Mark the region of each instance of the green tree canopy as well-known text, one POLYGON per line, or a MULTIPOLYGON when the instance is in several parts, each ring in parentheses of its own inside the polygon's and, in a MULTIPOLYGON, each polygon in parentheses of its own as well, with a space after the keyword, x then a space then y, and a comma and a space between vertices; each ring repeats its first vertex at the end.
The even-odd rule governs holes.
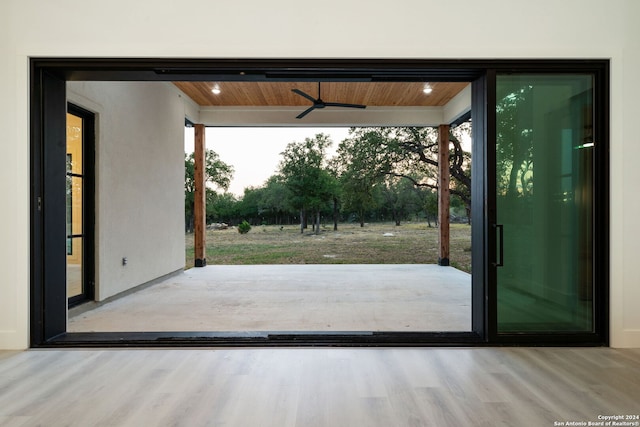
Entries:
MULTIPOLYGON (((315 212, 318 219, 320 211, 332 197, 335 190, 331 176, 327 169, 326 150, 333 143, 327 134, 318 134, 313 138, 306 138, 304 142, 290 142, 282 153, 282 159, 279 172, 283 179, 284 185, 288 193, 291 206, 301 211, 301 232, 304 232, 304 211, 315 212)), ((317 224, 316 233, 318 232, 319 224, 317 224)))
POLYGON ((341 184, 343 209, 356 214, 361 227, 364 226, 366 212, 370 210, 376 206, 375 189, 384 179, 384 171, 390 168, 389 164, 380 164, 380 160, 387 161, 384 152, 383 135, 373 130, 369 131, 362 129, 357 134, 355 130, 350 131, 352 137, 341 142, 338 148, 337 155, 332 163, 341 184))
MULTIPOLYGON (((205 181, 207 185, 212 185, 216 188, 226 191, 233 177, 234 168, 220 159, 219 155, 212 150, 206 150, 205 157, 205 181)), ((187 230, 190 231, 193 229, 193 218, 195 190, 195 164, 194 153, 187 155, 185 152, 185 219, 187 230)), ((213 198, 208 193, 207 199, 213 198)))
MULTIPOLYGON (((407 178, 417 187, 437 189, 438 163, 438 140, 437 129, 426 127, 391 127, 369 128, 351 128, 349 138, 341 143, 338 151, 346 178, 353 177, 360 182, 358 187, 374 186, 388 176, 407 178)), ((452 179, 451 193, 457 195, 469 206, 471 202, 470 194, 471 180, 470 170, 471 154, 463 149, 460 140, 461 135, 470 132, 470 123, 460 126, 450 133, 451 148, 449 169, 452 179)))

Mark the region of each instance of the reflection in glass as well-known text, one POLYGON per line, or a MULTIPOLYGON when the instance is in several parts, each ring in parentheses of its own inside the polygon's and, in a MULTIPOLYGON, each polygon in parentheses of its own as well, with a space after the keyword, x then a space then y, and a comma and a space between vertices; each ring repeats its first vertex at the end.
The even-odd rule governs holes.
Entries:
POLYGON ((591 75, 499 75, 497 79, 496 197, 497 223, 504 226, 504 266, 497 268, 498 332, 590 332, 593 328, 593 261, 593 118, 593 80, 591 75))

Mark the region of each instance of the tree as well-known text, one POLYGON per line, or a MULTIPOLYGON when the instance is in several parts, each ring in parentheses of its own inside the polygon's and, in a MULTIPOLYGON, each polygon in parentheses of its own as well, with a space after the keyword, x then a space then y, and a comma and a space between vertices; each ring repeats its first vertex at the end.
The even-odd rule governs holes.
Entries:
POLYGON ((300 212, 301 233, 303 234, 306 212, 316 213, 315 233, 319 234, 320 211, 332 197, 333 188, 331 176, 326 169, 326 150, 332 143, 329 137, 324 134, 318 134, 313 138, 306 138, 304 142, 290 142, 282 153, 283 158, 280 164, 280 173, 283 178, 283 182, 288 193, 291 206, 300 212))
POLYGON ((279 225, 283 223, 283 219, 289 212, 289 208, 288 204, 286 187, 282 176, 276 174, 269 177, 265 183, 264 188, 263 197, 261 201, 261 209, 268 213, 272 218, 274 223, 279 225))
POLYGON ((220 194, 208 189, 207 194, 208 194, 207 203, 207 215, 209 220, 216 220, 230 224, 239 223, 239 214, 238 210, 239 206, 239 202, 233 194, 229 193, 224 193, 220 194))
MULTIPOLYGON (((205 157, 205 183, 214 185, 214 186, 226 191, 232 179, 234 170, 232 166, 227 164, 220 159, 218 154, 211 150, 206 150, 205 157)), ((185 152, 185 224, 188 232, 193 231, 193 220, 195 193, 195 164, 194 153, 187 155, 185 152)))
POLYGON ((377 204, 374 195, 375 187, 384 179, 383 169, 387 168, 376 161, 384 157, 381 150, 383 146, 377 143, 382 139, 381 135, 372 130, 371 132, 363 132, 360 136, 346 139, 339 144, 336 158, 332 162, 336 174, 339 178, 344 209, 356 215, 361 227, 364 227, 365 214, 377 204))
POLYGON ((263 196, 263 187, 246 187, 244 190, 243 197, 239 202, 237 211, 241 219, 247 221, 253 225, 259 225, 262 221, 261 203, 263 196))
POLYGON ((420 199, 420 195, 413 183, 417 178, 410 180, 403 178, 391 177, 384 182, 382 193, 385 201, 385 206, 390 212, 396 226, 400 226, 402 220, 407 218, 409 214, 417 214, 423 210, 423 204, 420 199))
MULTIPOLYGON (((343 163, 348 166, 350 175, 361 181, 359 187, 364 188, 373 183, 378 183, 386 176, 400 177, 408 179, 417 187, 423 187, 437 190, 438 162, 438 137, 436 129, 424 127, 388 127, 384 128, 351 128, 350 138, 341 144, 342 153, 339 148, 340 155, 344 157, 343 163), (418 175, 420 180, 415 179, 418 175)), ((471 124, 464 124, 453 130, 450 134, 451 145, 449 170, 452 178, 451 193, 460 197, 470 209, 471 202, 471 177, 470 172, 471 154, 462 149, 461 136, 469 133, 471 124)))
POLYGON ((423 201, 425 208, 425 213, 429 229, 432 227, 431 223, 432 219, 437 227, 438 223, 438 196, 436 192, 431 189, 425 189, 425 193, 423 197, 423 201))

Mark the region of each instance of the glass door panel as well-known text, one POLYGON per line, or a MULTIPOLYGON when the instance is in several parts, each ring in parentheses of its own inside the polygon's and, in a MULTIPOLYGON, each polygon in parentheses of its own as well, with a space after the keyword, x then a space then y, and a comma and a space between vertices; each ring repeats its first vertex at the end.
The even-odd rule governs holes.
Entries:
POLYGON ((83 118, 67 113, 67 136, 66 207, 67 259, 67 296, 70 302, 83 298, 85 294, 84 284, 83 263, 84 256, 83 249, 83 186, 84 182, 83 159, 83 118))
POLYGON ((593 332, 593 137, 593 76, 580 74, 536 75, 497 75, 496 83, 496 225, 494 229, 498 243, 497 292, 497 315, 498 333, 593 332))

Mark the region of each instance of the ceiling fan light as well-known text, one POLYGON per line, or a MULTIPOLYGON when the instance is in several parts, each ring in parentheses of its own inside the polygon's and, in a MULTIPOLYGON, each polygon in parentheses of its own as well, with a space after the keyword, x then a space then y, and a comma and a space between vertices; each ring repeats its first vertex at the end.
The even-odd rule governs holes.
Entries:
POLYGON ((218 95, 221 93, 221 90, 218 84, 215 84, 211 90, 213 94, 218 95))
POLYGON ((423 93, 427 94, 427 95, 432 93, 433 89, 432 88, 429 84, 425 84, 423 89, 423 93))

